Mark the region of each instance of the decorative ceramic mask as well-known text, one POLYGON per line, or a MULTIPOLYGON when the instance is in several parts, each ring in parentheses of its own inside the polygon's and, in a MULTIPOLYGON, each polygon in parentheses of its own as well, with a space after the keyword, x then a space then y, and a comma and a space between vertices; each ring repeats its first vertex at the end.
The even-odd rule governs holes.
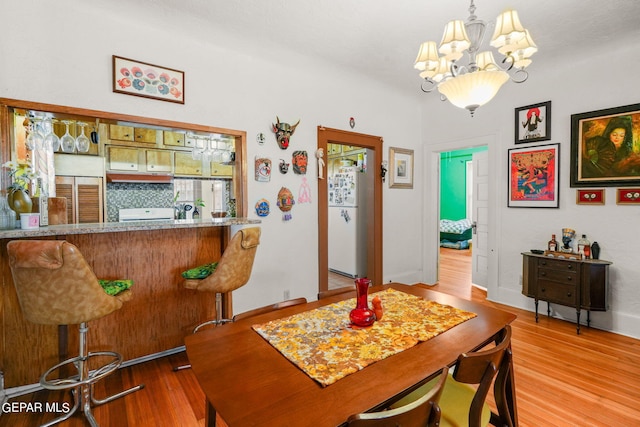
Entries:
POLYGON ((266 182, 270 181, 271 169, 271 160, 268 158, 255 157, 255 180, 259 182, 266 182))
POLYGON ((279 169, 282 174, 286 174, 288 171, 290 164, 291 163, 286 163, 284 159, 280 159, 279 168, 279 169))
POLYGON ((270 211, 270 206, 269 202, 265 199, 261 199, 256 203, 255 207, 256 213, 259 217, 265 217, 269 215, 270 211))
POLYGON ((306 174, 307 168, 308 156, 306 151, 294 151, 292 156, 292 160, 294 173, 299 174, 306 174))
POLYGON ((277 142, 279 147, 284 150, 289 147, 290 138, 294 133, 297 126, 300 122, 300 119, 295 125, 291 126, 289 123, 280 122, 277 115, 277 120, 276 124, 272 124, 272 129, 276 136, 277 142))
POLYGON ((278 194, 278 198, 277 205, 283 213, 283 220, 288 221, 292 219, 291 213, 290 212, 295 202, 292 192, 286 187, 282 187, 278 194))

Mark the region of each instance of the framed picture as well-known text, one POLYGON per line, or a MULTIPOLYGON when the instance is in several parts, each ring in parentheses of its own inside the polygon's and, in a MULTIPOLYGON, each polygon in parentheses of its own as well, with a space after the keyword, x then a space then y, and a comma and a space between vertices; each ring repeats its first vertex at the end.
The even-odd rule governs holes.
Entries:
POLYGON ((640 104, 625 106, 571 115, 571 166, 570 183, 571 187, 603 187, 640 185, 640 104))
POLYGON ((526 106, 515 109, 515 143, 517 144, 544 141, 551 139, 551 101, 526 106))
POLYGON ((576 204, 602 205, 606 204, 605 203, 605 194, 604 189, 577 189, 576 192, 576 204))
POLYGON ((640 204, 640 188, 617 188, 617 194, 616 203, 619 205, 630 205, 628 204, 635 205, 640 204))
POLYGON ((120 57, 113 55, 113 92, 122 93, 137 96, 184 104, 185 100, 184 87, 184 72, 143 62, 120 57))
POLYGON ((559 144, 548 144, 539 146, 508 149, 509 172, 508 207, 534 207, 555 208, 559 207, 559 144))
POLYGON ((412 150, 393 147, 390 147, 389 152, 389 163, 391 167, 390 188, 405 188, 412 189, 413 187, 414 151, 412 150))

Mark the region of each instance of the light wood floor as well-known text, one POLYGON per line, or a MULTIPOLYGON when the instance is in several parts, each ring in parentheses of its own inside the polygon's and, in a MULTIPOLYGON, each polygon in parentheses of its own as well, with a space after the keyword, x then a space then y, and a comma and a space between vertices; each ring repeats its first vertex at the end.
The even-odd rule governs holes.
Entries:
MULTIPOLYGON (((441 266, 439 283, 429 288, 482 302, 515 313, 519 316, 513 324, 513 345, 519 417, 521 427, 588 426, 640 426, 640 341, 622 336, 584 327, 578 337, 574 324, 541 316, 540 323, 536 324, 532 313, 487 302, 485 293, 470 285, 470 251, 447 250, 441 251, 441 266)), ((204 397, 191 370, 172 372, 171 367, 186 362, 186 355, 180 354, 122 369, 109 377, 97 389, 98 397, 142 382, 147 384, 145 389, 117 401, 95 408, 94 413, 102 427, 142 426, 167 427, 187 427, 204 426, 204 397)), ((0 427, 31 427, 53 418, 52 414, 22 414, 0 415, 0 427)), ((15 398, 10 402, 59 402, 59 396, 44 391, 15 398)), ((82 418, 75 417, 59 425, 63 427, 85 427, 82 418)))

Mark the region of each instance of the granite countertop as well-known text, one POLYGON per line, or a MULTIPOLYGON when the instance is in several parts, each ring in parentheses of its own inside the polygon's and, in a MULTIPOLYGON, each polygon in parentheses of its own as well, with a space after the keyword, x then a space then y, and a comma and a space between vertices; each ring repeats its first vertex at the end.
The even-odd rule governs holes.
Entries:
POLYGON ((113 222, 97 223, 73 224, 45 226, 33 229, 24 229, 0 230, 0 239, 10 239, 32 237, 38 237, 63 235, 105 233, 170 229, 227 226, 251 224, 261 224, 260 220, 245 218, 216 218, 212 219, 184 220, 146 221, 113 222))

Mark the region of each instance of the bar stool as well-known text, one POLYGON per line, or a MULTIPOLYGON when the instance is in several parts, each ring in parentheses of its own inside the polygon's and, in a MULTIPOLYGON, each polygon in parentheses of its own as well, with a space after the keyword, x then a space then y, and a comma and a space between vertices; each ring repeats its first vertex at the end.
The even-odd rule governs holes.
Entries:
POLYGON ((141 389, 145 386, 139 385, 104 399, 96 399, 93 394, 93 384, 117 370, 122 362, 122 355, 111 351, 88 352, 87 335, 88 328, 87 322, 100 318, 121 308, 123 302, 131 298, 131 291, 125 290, 114 296, 107 294, 77 247, 65 241, 53 240, 16 240, 8 243, 7 247, 10 266, 18 298, 24 317, 30 322, 48 325, 79 324, 79 355, 59 363, 45 372, 40 379, 40 385, 47 390, 71 390, 74 400, 74 405, 69 412, 43 425, 50 426, 70 418, 80 407, 91 426, 97 427, 98 425, 91 411, 91 404, 98 405, 106 403, 141 389), (50 378, 55 371, 68 365, 76 369, 77 374, 67 378, 50 378), (99 357, 101 361, 108 361, 90 372, 89 364, 92 357, 99 357))
POLYGON ((184 285, 187 289, 193 289, 203 292, 214 292, 216 299, 216 318, 202 323, 196 326, 193 331, 194 334, 201 328, 207 325, 219 325, 233 320, 222 318, 222 294, 231 292, 245 285, 250 277, 255 256, 260 240, 261 230, 258 226, 241 229, 233 236, 216 265, 210 264, 190 270, 182 274, 186 279, 184 285), (205 278, 187 278, 194 273, 198 275, 198 271, 204 271, 205 278))
MULTIPOLYGON (((240 230, 233 236, 218 262, 201 266, 186 271, 181 274, 185 279, 184 286, 188 289, 193 289, 203 292, 215 292, 215 305, 216 315, 215 319, 205 321, 199 324, 193 329, 193 333, 208 325, 220 325, 234 320, 222 318, 222 295, 235 290, 245 285, 250 277, 255 256, 260 241, 261 229, 257 227, 248 227, 240 230)), ((173 368, 174 371, 190 368, 190 365, 184 365, 173 368)))

